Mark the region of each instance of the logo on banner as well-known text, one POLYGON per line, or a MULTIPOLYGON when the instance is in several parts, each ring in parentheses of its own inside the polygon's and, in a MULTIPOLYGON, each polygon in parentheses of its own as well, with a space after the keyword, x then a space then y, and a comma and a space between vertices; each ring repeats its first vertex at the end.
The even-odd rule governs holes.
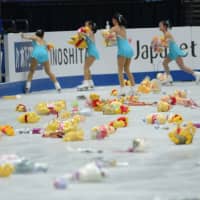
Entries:
MULTIPOLYGON (((20 72, 25 72, 29 71, 30 63, 31 54, 33 49, 32 44, 32 42, 16 42, 14 43, 15 59, 15 72, 19 73, 20 72)), ((38 65, 37 70, 41 70, 42 68, 42 66, 40 65, 38 65)))

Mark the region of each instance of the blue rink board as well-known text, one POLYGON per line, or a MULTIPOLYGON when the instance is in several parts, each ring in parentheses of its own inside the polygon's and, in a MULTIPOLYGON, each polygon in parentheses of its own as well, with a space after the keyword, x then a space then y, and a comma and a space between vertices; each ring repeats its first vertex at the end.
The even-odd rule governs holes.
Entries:
MULTIPOLYGON (((25 81, 20 81, 18 82, 0 83, 0 96, 7 95, 12 95, 24 93, 24 89, 25 81)), ((118 75, 116 74, 102 74, 98 75, 94 75, 92 76, 96 86, 119 85, 118 84, 118 75)), ((62 88, 71 88, 75 87, 80 84, 83 78, 83 76, 68 76, 64 77, 59 77, 58 80, 60 83, 62 88)), ((50 79, 46 78, 44 79, 37 79, 32 81, 32 91, 38 91, 45 90, 54 89, 54 86, 50 80, 50 79)), ((191 81, 195 80, 193 76, 182 71, 176 70, 178 71, 172 71, 171 73, 173 77, 174 81, 191 81)), ((139 73, 134 73, 134 75, 136 83, 142 82, 140 81, 143 80, 145 76, 149 76, 151 78, 155 78, 158 72, 141 72, 139 73)))

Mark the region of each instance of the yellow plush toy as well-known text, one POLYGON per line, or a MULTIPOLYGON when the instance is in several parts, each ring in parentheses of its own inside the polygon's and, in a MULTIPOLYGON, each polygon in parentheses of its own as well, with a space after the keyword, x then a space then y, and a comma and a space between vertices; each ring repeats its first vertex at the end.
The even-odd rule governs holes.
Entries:
POLYGON ((179 114, 172 114, 174 115, 170 115, 168 118, 168 123, 181 124, 183 121, 183 117, 179 114))
POLYGON ((151 92, 151 82, 149 77, 146 77, 139 85, 137 89, 137 92, 140 93, 147 94, 151 92))
POLYGON ((124 85, 127 86, 131 86, 131 84, 130 80, 128 80, 124 79, 124 85))
POLYGON ((129 106, 126 105, 121 103, 122 102, 118 100, 114 100, 114 101, 106 103, 102 108, 103 114, 109 115, 118 114, 126 114, 130 111, 129 106))
POLYGON ((72 132, 76 133, 74 132, 80 133, 80 128, 79 130, 78 124, 82 121, 81 116, 77 115, 76 115, 71 118, 64 121, 59 119, 54 119, 49 122, 45 129, 43 137, 50 137, 59 138, 63 137, 70 132, 72 133, 72 132))
POLYGON ((23 114, 18 117, 18 122, 23 123, 36 123, 40 120, 40 116, 36 115, 38 114, 34 112, 27 112, 23 114))
POLYGON ((104 39, 104 43, 106 47, 109 47, 117 45, 116 44, 116 34, 114 33, 110 33, 110 31, 106 29, 104 30, 102 30, 102 35, 104 39))
POLYGON ((65 100, 58 100, 54 102, 53 103, 54 107, 57 112, 61 112, 61 111, 66 109, 67 106, 65 100))
POLYGON ((9 177, 14 171, 14 166, 12 164, 6 163, 4 164, 0 164, 0 177, 9 177))
POLYGON ((53 120, 49 122, 45 129, 45 134, 47 135, 51 133, 52 132, 56 132, 60 127, 60 121, 56 119, 53 119, 53 120))
POLYGON ((137 89, 137 92, 140 93, 147 94, 151 92, 156 93, 160 92, 161 91, 161 87, 159 81, 156 79, 152 79, 151 81, 149 77, 145 77, 145 78, 139 85, 137 89))
POLYGON ((84 133, 82 129, 78 129, 76 130, 67 132, 64 136, 63 139, 63 141, 67 142, 74 141, 83 141, 84 139, 84 133))
POLYGON ((70 118, 71 117, 71 113, 69 111, 65 110, 64 110, 60 112, 59 117, 61 120, 65 120, 70 118))
POLYGON ((72 45, 76 48, 83 49, 87 48, 87 44, 83 37, 81 37, 81 36, 77 34, 73 36, 68 40, 68 44, 72 45))
POLYGON ((66 109, 66 102, 63 100, 58 100, 50 103, 44 102, 38 103, 35 107, 36 112, 41 115, 45 115, 58 113, 61 112, 61 111, 66 109))
POLYGON ((26 106, 22 104, 18 104, 16 107, 16 111, 19 112, 26 112, 27 110, 26 106))
POLYGON ((179 125, 173 130, 168 134, 168 135, 170 139, 173 143, 178 145, 179 144, 191 144, 193 140, 193 137, 196 131, 196 127, 191 123, 189 123, 185 126, 180 127, 179 125))
POLYGON ((101 100, 99 95, 95 93, 91 93, 89 97, 89 103, 88 104, 96 111, 102 111, 103 102, 101 100))
POLYGON ((173 96, 180 98, 187 98, 187 92, 184 90, 175 90, 173 94, 173 96))
POLYGON ((0 126, 0 131, 6 135, 9 136, 14 136, 15 134, 14 128, 12 126, 8 125, 2 125, 4 126, 0 126))
POLYGON ((160 113, 154 113, 147 115, 145 120, 147 124, 156 124, 154 123, 161 124, 165 124, 167 122, 167 118, 164 114, 160 113))
POLYGON ((71 37, 69 41, 68 40, 68 44, 72 45, 76 48, 78 48, 82 49, 87 48, 87 43, 86 43, 84 34, 85 34, 89 33, 90 29, 89 27, 82 27, 78 29, 78 33, 71 37))
POLYGON ((109 126, 113 126, 115 129, 119 128, 123 128, 128 126, 128 117, 124 116, 122 116, 120 117, 115 120, 110 122, 109 125, 109 126))
POLYGON ((171 105, 168 103, 164 101, 159 101, 157 104, 157 111, 160 112, 167 112, 171 109, 171 105))
POLYGON ((152 48, 155 52, 160 53, 164 50, 165 46, 166 48, 168 44, 166 38, 163 36, 154 36, 152 40, 151 45, 152 48))
POLYGON ((112 89, 110 95, 113 96, 118 96, 118 90, 117 89, 113 89, 113 91, 112 89))
POLYGON ((41 115, 48 115, 49 113, 49 109, 46 102, 40 102, 42 103, 38 103, 35 107, 36 112, 41 115))

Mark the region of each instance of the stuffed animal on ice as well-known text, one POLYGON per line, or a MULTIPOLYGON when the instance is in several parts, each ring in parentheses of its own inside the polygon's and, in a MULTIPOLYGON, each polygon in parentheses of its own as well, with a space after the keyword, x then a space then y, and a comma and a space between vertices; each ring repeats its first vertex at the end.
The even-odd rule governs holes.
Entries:
POLYGON ((173 143, 178 145, 181 144, 191 144, 193 140, 193 137, 196 131, 196 127, 191 123, 189 123, 185 126, 176 125, 178 126, 175 129, 170 132, 169 133, 168 135, 170 139, 173 143))
POLYGON ((67 142, 74 141, 83 141, 84 139, 84 133, 82 129, 78 129, 76 130, 67 132, 64 136, 63 139, 63 141, 67 142))
POLYGON ((168 116, 168 123, 179 124, 180 124, 184 121, 183 117, 179 114, 172 114, 168 116))
POLYGON ((115 133, 118 128, 123 128, 128 126, 128 118, 124 116, 120 116, 122 117, 119 117, 115 120, 110 122, 110 123, 104 125, 98 126, 93 127, 91 131, 91 138, 94 139, 105 139, 103 138, 108 137, 112 134, 115 133))
POLYGON ((4 125, 0 126, 0 132, 1 132, 8 136, 14 136, 15 134, 14 128, 12 126, 8 125, 4 125))
POLYGON ((0 164, 0 177, 8 177, 12 174, 14 173, 14 166, 12 164, 8 163, 2 163, 4 164, 0 164))
POLYGON ((127 127, 128 125, 128 118, 124 116, 122 116, 113 121, 109 123, 109 125, 114 127, 115 129, 120 128, 127 127))
POLYGON ((103 104, 102 100, 101 100, 99 95, 95 93, 91 93, 89 97, 89 101, 87 102, 90 107, 91 107, 96 111, 102 111, 102 108, 103 104))
POLYGON ((157 111, 160 112, 167 112, 171 109, 171 105, 167 102, 163 101, 159 101, 157 104, 157 111))
POLYGON ((42 103, 38 103, 35 107, 36 112, 41 115, 47 115, 51 112, 50 111, 46 102, 40 102, 42 103))
POLYGON ((187 98, 187 91, 185 90, 175 90, 173 94, 174 97, 185 98, 187 98))
POLYGON ((71 112, 64 110, 59 113, 59 118, 62 120, 66 120, 70 118, 71 116, 71 112))
POLYGON ((112 89, 110 93, 111 96, 118 96, 118 90, 116 89, 112 89))
POLYGON ((38 113, 32 112, 27 112, 23 114, 18 117, 18 122, 23 123, 36 123, 40 120, 40 116, 38 115, 36 114, 38 113))
POLYGON ((109 136, 115 132, 116 130, 113 126, 107 125, 102 125, 100 126, 96 126, 92 128, 91 133, 91 138, 94 139, 104 139, 104 138, 109 136))
POLYGON ((162 97, 161 96, 161 101, 167 102, 168 104, 172 105, 176 105, 176 104, 185 106, 186 107, 199 107, 199 106, 196 102, 191 99, 186 98, 185 94, 186 95, 185 93, 184 95, 184 92, 177 93, 179 92, 175 91, 175 96, 174 94, 170 95, 166 95, 162 97))
POLYGON ((128 80, 124 79, 124 85, 127 86, 131 86, 131 84, 130 80, 128 80))
POLYGON ((16 111, 19 112, 27 112, 27 109, 25 105, 23 104, 18 104, 16 107, 16 111))
POLYGON ((161 87, 159 82, 155 79, 151 80, 150 79, 149 77, 145 77, 145 78, 139 85, 137 89, 137 91, 138 93, 147 94, 151 92, 157 93, 161 91, 161 87))
POLYGON ((116 44, 116 34, 115 33, 111 33, 109 30, 105 29, 106 30, 102 30, 102 38, 103 36, 105 46, 108 47, 115 46, 116 44))
MULTIPOLYGON (((63 121, 64 120, 55 119, 51 120, 47 125, 45 128, 44 132, 43 137, 62 138, 67 134, 68 134, 70 131, 72 135, 72 133, 76 133, 80 132, 78 125, 80 123, 81 119, 81 117, 77 115, 75 116, 73 116, 73 118, 63 121)), ((69 140, 69 137, 68 138, 69 140)))
POLYGON ((151 46, 155 52, 160 53, 164 50, 165 47, 167 47, 167 40, 162 36, 156 36, 154 37, 153 38, 151 44, 151 46))
POLYGON ((137 92, 140 93, 147 94, 151 92, 151 86, 150 79, 151 78, 147 77, 143 80, 142 81, 139 85, 137 89, 137 92))
POLYGON ((72 45, 76 48, 78 48, 82 49, 87 48, 87 44, 85 40, 85 35, 83 34, 88 34, 90 32, 90 28, 88 27, 82 27, 78 29, 78 33, 77 33, 73 36, 72 36, 68 42, 68 44, 72 45))
POLYGON ((166 81, 168 80, 168 75, 165 73, 158 73, 156 76, 156 78, 160 83, 164 85, 165 83, 166 85, 166 81))
POLYGON ((126 114, 130 111, 129 106, 126 105, 121 103, 120 101, 116 100, 113 101, 108 103, 106 103, 102 108, 103 114, 109 115, 120 114, 126 114))
POLYGON ((56 114, 66 109, 66 102, 63 100, 58 100, 50 103, 44 102, 38 103, 35 107, 36 112, 41 115, 56 114))
POLYGON ((166 123, 167 121, 167 116, 161 113, 153 113, 148 115, 147 115, 145 119, 145 122, 148 124, 161 124, 161 125, 166 123))
POLYGON ((158 80, 156 79, 152 79, 151 82, 151 91, 154 93, 159 93, 161 90, 161 86, 158 80))

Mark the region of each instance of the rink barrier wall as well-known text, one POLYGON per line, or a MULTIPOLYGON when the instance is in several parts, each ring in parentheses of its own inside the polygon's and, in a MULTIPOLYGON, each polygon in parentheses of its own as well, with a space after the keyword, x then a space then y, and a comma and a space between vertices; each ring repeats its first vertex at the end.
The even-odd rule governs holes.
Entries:
MULTIPOLYGON (((75 48, 67 43, 68 39, 76 33, 76 31, 63 31, 59 32, 45 32, 45 38, 47 42, 52 42, 55 47, 49 54, 49 58, 52 71, 61 83, 62 88, 70 88, 75 87, 82 82, 83 67, 85 56, 85 50, 80 50, 75 48)), ((5 62, 5 79, 6 83, 0 83, 0 95, 22 93, 29 68, 32 49, 32 43, 26 40, 22 40, 19 33, 11 33, 4 36, 5 62)), ((136 83, 140 82, 146 75, 154 78, 156 73, 163 70, 162 61, 168 52, 168 48, 160 54, 156 54, 151 47, 151 41, 154 36, 161 34, 158 28, 142 28, 138 29, 127 29, 127 36, 134 51, 134 56, 132 60, 130 68, 136 79, 136 83)), ((91 69, 94 81, 97 86, 112 85, 118 85, 117 68, 117 47, 104 47, 101 31, 98 31, 96 35, 96 44, 100 54, 100 59, 94 63, 91 69)), ((188 26, 186 27, 174 27, 171 31, 174 36, 177 43, 187 54, 183 61, 194 70, 200 70, 200 27, 194 27, 188 26)), ((32 84, 32 91, 36 91, 49 89, 53 89, 54 87, 50 80, 48 80, 43 68, 39 65, 34 75, 34 78, 32 84)), ((176 63, 172 62, 170 66, 175 81, 188 81, 193 80, 193 77, 179 70, 176 63)))

